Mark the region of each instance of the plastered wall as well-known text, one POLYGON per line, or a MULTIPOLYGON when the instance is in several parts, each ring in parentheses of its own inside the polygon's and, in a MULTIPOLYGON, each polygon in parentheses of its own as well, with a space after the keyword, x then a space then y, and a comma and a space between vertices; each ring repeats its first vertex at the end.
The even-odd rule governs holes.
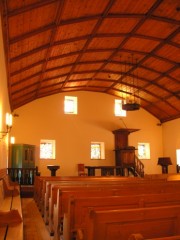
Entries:
POLYGON ((129 145, 137 147, 138 142, 146 142, 150 143, 151 153, 151 160, 143 160, 146 173, 161 173, 161 168, 157 164, 157 160, 159 156, 162 156, 163 152, 162 126, 157 126, 158 120, 143 109, 132 112, 128 112, 127 117, 123 118, 117 117, 114 116, 114 97, 110 95, 91 92, 74 92, 69 95, 78 97, 78 115, 68 115, 64 114, 64 98, 65 94, 58 94, 43 98, 30 103, 14 111, 20 116, 14 118, 14 125, 11 133, 16 139, 16 143, 27 143, 36 145, 36 163, 42 175, 49 175, 50 173, 46 166, 50 164, 60 165, 60 170, 58 170, 57 174, 62 175, 77 175, 77 163, 83 163, 86 165, 115 165, 114 150, 114 136, 112 131, 119 128, 131 128, 140 129, 140 130, 129 135, 129 145), (39 160, 39 149, 40 139, 56 139, 56 160, 39 160), (90 145, 91 141, 99 141, 105 143, 105 160, 90 160, 90 145))

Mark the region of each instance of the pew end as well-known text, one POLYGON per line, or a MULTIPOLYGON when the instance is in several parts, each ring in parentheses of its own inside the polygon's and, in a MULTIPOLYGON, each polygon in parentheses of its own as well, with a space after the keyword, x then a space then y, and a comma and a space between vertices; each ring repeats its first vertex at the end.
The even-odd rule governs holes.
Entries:
POLYGON ((0 210, 0 226, 12 225, 17 224, 22 222, 22 217, 18 210, 19 209, 12 209, 8 211, 4 211, 0 210))
POLYGON ((127 239, 130 240, 144 240, 144 237, 140 234, 131 234, 129 238, 127 239))

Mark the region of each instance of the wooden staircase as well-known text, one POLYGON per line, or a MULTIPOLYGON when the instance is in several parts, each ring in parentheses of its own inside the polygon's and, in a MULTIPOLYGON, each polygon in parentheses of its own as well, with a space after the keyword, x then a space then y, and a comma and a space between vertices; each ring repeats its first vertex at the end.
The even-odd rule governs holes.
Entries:
POLYGON ((135 156, 135 163, 133 167, 129 167, 128 170, 130 172, 136 177, 144 177, 144 165, 136 155, 135 156))

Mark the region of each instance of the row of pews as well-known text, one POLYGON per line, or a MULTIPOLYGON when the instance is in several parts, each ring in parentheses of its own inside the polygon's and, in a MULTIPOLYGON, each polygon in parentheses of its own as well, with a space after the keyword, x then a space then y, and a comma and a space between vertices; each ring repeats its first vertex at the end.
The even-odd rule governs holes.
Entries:
POLYGON ((56 240, 98 240, 102 239, 111 240, 121 240, 160 239, 180 239, 180 175, 176 174, 174 175, 168 175, 161 177, 163 175, 142 178, 134 177, 92 177, 84 176, 50 177, 36 176, 34 188, 34 198, 41 213, 45 223, 48 227, 50 235, 56 240))
POLYGON ((0 240, 13 240, 11 239, 23 240, 23 226, 22 211, 21 206, 20 189, 19 185, 17 183, 11 182, 7 173, 7 169, 0 169, 0 240))

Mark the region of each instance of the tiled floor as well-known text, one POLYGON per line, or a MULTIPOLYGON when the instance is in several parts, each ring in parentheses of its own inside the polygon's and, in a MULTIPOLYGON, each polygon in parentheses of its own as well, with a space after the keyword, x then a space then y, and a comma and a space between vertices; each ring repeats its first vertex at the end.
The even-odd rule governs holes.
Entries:
POLYGON ((50 237, 47 227, 44 223, 43 218, 42 218, 40 213, 33 198, 22 198, 22 210, 23 214, 24 232, 24 240, 52 240, 53 238, 54 237, 50 237))

